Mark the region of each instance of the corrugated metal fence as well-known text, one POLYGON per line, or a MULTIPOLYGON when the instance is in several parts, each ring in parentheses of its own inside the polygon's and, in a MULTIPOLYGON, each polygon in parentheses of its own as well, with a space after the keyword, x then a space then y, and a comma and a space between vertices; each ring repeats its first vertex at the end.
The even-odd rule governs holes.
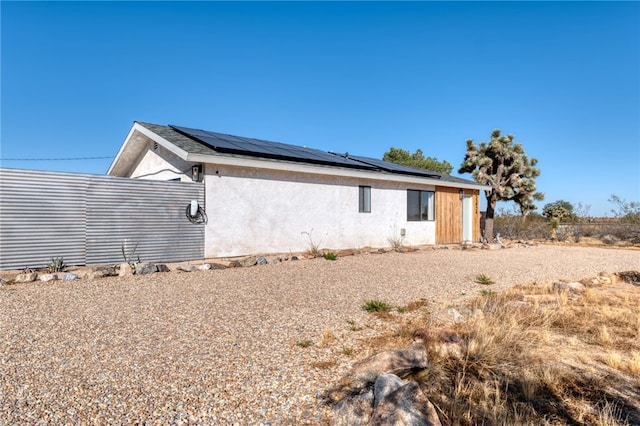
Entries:
POLYGON ((63 257, 66 264, 73 265, 109 264, 124 261, 122 251, 129 255, 135 250, 135 259, 152 262, 167 262, 204 258, 205 225, 191 223, 184 213, 191 200, 197 200, 200 205, 204 205, 204 185, 200 183, 137 180, 106 176, 0 168, 0 269, 17 269, 46 266, 53 257, 63 257))

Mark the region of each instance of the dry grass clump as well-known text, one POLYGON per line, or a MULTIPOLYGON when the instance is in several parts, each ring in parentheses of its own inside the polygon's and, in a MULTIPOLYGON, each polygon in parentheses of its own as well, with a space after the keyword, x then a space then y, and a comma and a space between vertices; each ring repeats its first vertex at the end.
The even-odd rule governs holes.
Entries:
POLYGON ((422 337, 429 352, 430 366, 411 377, 421 384, 422 389, 436 407, 444 425, 564 425, 568 424, 617 425, 640 424, 640 287, 623 282, 613 285, 587 288, 583 294, 555 293, 551 286, 532 285, 515 287, 498 294, 481 297, 472 301, 465 309, 470 313, 466 321, 443 328, 442 324, 436 324, 412 323, 405 318, 394 336, 387 336, 387 340, 374 342, 388 347, 392 337, 405 344, 408 335, 422 337))

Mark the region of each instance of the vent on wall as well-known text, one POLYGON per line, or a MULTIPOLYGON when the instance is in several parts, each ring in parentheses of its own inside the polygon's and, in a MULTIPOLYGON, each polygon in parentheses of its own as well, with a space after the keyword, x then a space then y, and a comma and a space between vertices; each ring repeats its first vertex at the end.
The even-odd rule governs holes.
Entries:
POLYGON ((157 151, 158 147, 158 143, 156 142, 154 142, 153 149, 155 151, 157 151))

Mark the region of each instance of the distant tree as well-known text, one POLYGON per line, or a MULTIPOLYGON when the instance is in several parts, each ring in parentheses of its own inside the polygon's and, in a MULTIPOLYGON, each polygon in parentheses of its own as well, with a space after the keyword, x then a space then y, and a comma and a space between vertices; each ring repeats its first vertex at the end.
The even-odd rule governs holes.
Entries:
POLYGON ((490 142, 483 142, 477 147, 472 139, 466 140, 467 148, 465 157, 459 169, 458 173, 470 173, 477 182, 490 185, 491 189, 486 191, 487 205, 484 236, 488 241, 494 241, 493 228, 493 222, 497 201, 513 201, 519 206, 522 216, 525 216, 537 208, 532 200, 543 200, 544 194, 536 191, 535 178, 539 176, 540 170, 535 167, 538 161, 527 156, 521 143, 513 143, 514 135, 501 136, 501 130, 497 129, 492 132, 490 142))
POLYGON ((550 221, 551 225, 551 239, 557 239, 557 232, 559 224, 562 220, 566 220, 574 217, 573 206, 569 201, 559 200, 555 202, 546 204, 543 208, 542 215, 550 221))
POLYGON ((574 217, 574 207, 569 201, 559 200, 554 202, 546 204, 543 208, 542 215, 549 219, 554 219, 558 221, 562 221, 564 219, 568 219, 574 217))
POLYGON ((622 221, 637 225, 640 224, 640 202, 636 202, 632 201, 627 202, 626 200, 616 195, 612 194, 610 199, 608 201, 614 204, 616 208, 612 210, 614 216, 621 219, 622 221))
POLYGON ((418 149, 412 154, 408 151, 402 149, 391 147, 389 151, 385 152, 382 159, 385 161, 407 166, 423 169, 437 173, 449 175, 453 171, 453 166, 445 160, 444 161, 440 161, 432 157, 425 157, 421 149, 418 149))

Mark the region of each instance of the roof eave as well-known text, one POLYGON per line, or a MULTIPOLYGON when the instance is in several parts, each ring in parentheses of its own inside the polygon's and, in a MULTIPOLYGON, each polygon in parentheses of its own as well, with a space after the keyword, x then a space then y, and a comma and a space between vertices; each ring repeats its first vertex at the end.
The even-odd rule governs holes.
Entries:
POLYGON ((149 140, 154 142, 186 161, 189 155, 188 153, 162 137, 135 121, 125 140, 109 168, 106 175, 126 177, 130 176, 140 156, 149 140), (138 137, 142 134, 146 139, 138 137))

